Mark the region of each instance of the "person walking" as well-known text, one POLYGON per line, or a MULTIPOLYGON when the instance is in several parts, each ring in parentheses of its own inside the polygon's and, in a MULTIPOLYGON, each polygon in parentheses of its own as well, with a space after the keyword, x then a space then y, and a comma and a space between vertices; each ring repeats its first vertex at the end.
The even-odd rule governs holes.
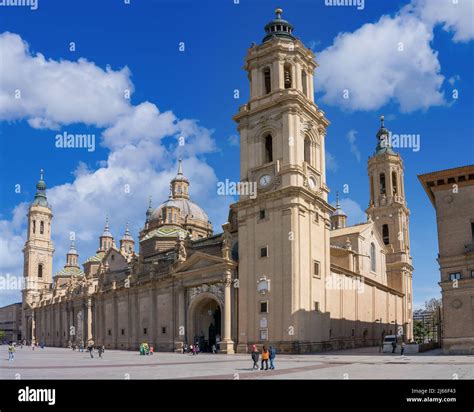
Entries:
POLYGON ((214 343, 212 346, 212 353, 215 354, 216 354, 216 346, 214 343))
POLYGON ((93 356, 94 342, 95 341, 91 340, 88 343, 87 350, 89 351, 90 355, 91 358, 95 357, 93 356))
POLYGON ((392 354, 395 353, 396 347, 397 346, 396 341, 393 341, 392 344, 392 354))
POLYGON ((403 341, 401 344, 401 356, 403 356, 405 348, 405 344, 403 341))
POLYGON ((14 343, 10 343, 8 347, 8 351, 9 359, 7 360, 12 361, 13 361, 14 357, 15 348, 13 344, 14 343))
POLYGON ((275 369, 274 364, 274 360, 276 356, 276 349, 274 347, 270 346, 269 349, 269 355, 270 365, 270 369, 275 369))
POLYGON ((253 365, 252 369, 259 369, 258 363, 259 359, 259 353, 257 348, 256 345, 254 345, 252 346, 251 357, 253 361, 253 365))
POLYGON ((104 351, 104 347, 103 345, 98 347, 98 352, 99 358, 102 358, 102 355, 104 351))
POLYGON ((267 346, 263 346, 262 355, 261 367, 260 370, 263 370, 264 368, 263 367, 265 363, 265 371, 266 370, 268 370, 269 350, 265 347, 267 346))

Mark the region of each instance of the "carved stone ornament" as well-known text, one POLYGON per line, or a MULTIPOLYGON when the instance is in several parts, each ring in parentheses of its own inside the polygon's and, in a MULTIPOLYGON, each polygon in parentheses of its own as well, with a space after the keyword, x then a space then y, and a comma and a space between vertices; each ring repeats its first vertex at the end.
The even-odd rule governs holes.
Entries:
POLYGON ((210 293, 216 296, 216 297, 222 305, 224 301, 224 292, 223 287, 224 287, 223 283, 210 284, 212 285, 205 284, 196 287, 190 288, 188 290, 189 301, 191 302, 198 296, 202 293, 210 293))

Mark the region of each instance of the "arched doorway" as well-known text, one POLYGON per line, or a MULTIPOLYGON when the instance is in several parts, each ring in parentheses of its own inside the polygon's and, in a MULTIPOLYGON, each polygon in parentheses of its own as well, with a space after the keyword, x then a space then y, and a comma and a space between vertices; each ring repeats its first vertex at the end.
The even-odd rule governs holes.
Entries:
POLYGON ((201 351, 208 352, 212 351, 212 346, 216 345, 217 348, 222 335, 221 330, 222 317, 221 314, 221 307, 217 300, 212 297, 212 295, 204 296, 197 301, 193 302, 190 308, 188 318, 190 322, 188 340, 193 344, 198 343, 201 351))

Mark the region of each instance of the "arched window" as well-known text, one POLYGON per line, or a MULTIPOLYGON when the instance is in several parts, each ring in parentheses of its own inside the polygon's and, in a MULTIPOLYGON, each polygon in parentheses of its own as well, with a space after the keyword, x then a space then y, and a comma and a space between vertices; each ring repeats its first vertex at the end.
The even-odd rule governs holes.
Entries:
POLYGON ((305 71, 304 70, 301 72, 302 80, 302 88, 303 94, 307 97, 308 97, 307 88, 308 90, 307 83, 307 75, 305 71))
POLYGON ((44 222, 42 221, 40 221, 40 234, 44 234, 44 222))
POLYGON ((392 179, 393 195, 399 194, 398 193, 397 176, 395 171, 393 171, 392 174, 392 179))
POLYGON ((32 227, 33 233, 36 233, 36 221, 31 222, 33 223, 33 229, 32 227))
POLYGON ((389 240, 389 229, 388 224, 384 224, 382 227, 382 235, 384 244, 387 245, 390 243, 389 240))
POLYGON ((311 142, 309 138, 309 137, 306 136, 304 142, 304 161, 313 166, 312 162, 311 149, 311 142))
POLYGON ((284 85, 285 89, 291 88, 292 86, 292 69, 290 64, 285 64, 284 67, 284 85))
POLYGON ((370 252, 370 253, 371 271, 374 272, 376 271, 376 258, 375 247, 374 243, 371 243, 370 252))
POLYGON ((265 163, 268 163, 273 161, 273 152, 272 137, 271 135, 267 135, 265 138, 265 163))
POLYGON ((38 264, 38 278, 42 278, 43 276, 43 266, 42 264, 38 264))
POLYGON ((263 72, 264 76, 264 80, 265 92, 267 94, 271 92, 271 73, 270 68, 265 68, 263 72))
POLYGON ((386 174, 382 173, 380 175, 380 194, 386 194, 386 184, 385 175, 386 174))
POLYGON ((168 211, 168 222, 171 222, 172 220, 172 215, 171 211, 168 211))

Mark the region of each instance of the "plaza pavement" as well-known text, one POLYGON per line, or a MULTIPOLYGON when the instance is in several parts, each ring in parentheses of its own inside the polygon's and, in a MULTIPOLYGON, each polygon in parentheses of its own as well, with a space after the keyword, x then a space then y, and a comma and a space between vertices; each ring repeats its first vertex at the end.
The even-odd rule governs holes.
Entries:
POLYGON ((398 354, 379 353, 377 348, 364 348, 307 355, 276 355, 276 369, 272 371, 252 371, 250 355, 241 354, 231 355, 202 353, 196 356, 189 354, 159 353, 149 356, 141 356, 136 352, 117 350, 107 350, 101 360, 95 352, 93 360, 87 352, 79 352, 61 348, 32 349, 28 347, 17 347, 14 361, 8 362, 7 345, 0 345, 0 379, 474 379, 474 356, 451 356, 442 355, 440 349, 418 354, 411 354, 402 357, 398 354))

